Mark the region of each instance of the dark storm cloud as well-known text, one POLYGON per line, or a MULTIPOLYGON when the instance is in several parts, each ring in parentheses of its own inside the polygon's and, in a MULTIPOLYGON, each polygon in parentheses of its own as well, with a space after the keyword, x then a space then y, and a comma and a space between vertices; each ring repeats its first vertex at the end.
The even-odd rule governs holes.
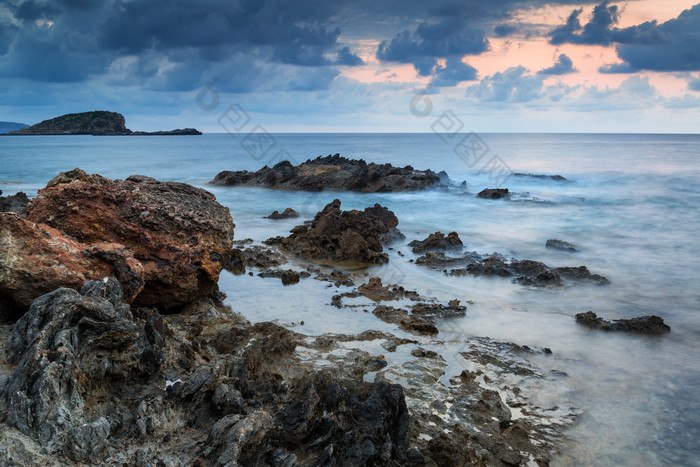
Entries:
POLYGON ((501 38, 507 37, 515 33, 518 29, 515 25, 503 24, 495 27, 494 29, 494 33, 496 37, 501 38))
POLYGON ((345 47, 337 51, 337 57, 335 63, 340 65, 353 66, 360 66, 366 64, 361 58, 351 51, 349 47, 345 47))
POLYGON ((688 82, 688 87, 690 90, 700 92, 700 77, 696 78, 691 78, 688 82))
POLYGON ((545 75, 562 75, 572 73, 576 71, 573 65, 573 61, 566 54, 561 54, 553 66, 539 71, 538 74, 545 75))
POLYGON ((629 73, 642 70, 659 71, 687 71, 700 70, 700 8, 700 4, 681 13, 679 17, 660 24, 655 21, 651 21, 625 28, 618 28, 614 26, 618 22, 620 13, 617 6, 611 5, 606 1, 594 7, 593 16, 586 25, 582 27, 579 18, 583 10, 574 10, 565 24, 553 30, 550 34, 550 43, 555 45, 567 43, 605 46, 615 44, 618 56, 624 63, 611 65, 601 68, 601 72, 616 73, 629 73))
POLYGON ((459 57, 449 57, 446 61, 444 66, 436 66, 434 74, 435 76, 431 82, 433 86, 441 87, 446 86, 454 86, 465 81, 472 81, 477 79, 477 70, 473 67, 467 64, 463 63, 459 57))

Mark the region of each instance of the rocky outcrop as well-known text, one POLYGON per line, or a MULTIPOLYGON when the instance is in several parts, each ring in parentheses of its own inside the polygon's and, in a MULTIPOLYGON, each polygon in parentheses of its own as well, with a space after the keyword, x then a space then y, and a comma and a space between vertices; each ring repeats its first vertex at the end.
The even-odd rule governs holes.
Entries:
POLYGON ((638 333, 656 335, 663 334, 671 331, 671 328, 665 324, 663 319, 654 315, 637 317, 630 319, 618 319, 610 321, 597 316, 593 311, 578 314, 574 317, 578 323, 591 328, 607 331, 634 332, 638 333))
POLYGON ((412 247, 412 251, 415 253, 422 253, 428 251, 436 251, 461 250, 464 245, 456 232, 450 232, 446 237, 442 232, 438 232, 431 234, 425 239, 421 241, 415 240, 409 243, 408 246, 412 247))
POLYGON ((132 176, 125 180, 111 180, 76 169, 58 175, 28 204, 27 215, 29 223, 11 215, 3 217, 3 228, 7 235, 1 240, 4 250, 12 253, 2 259, 6 272, 2 277, 2 294, 11 296, 18 305, 26 306, 39 295, 59 286, 75 288, 85 280, 114 274, 123 285, 128 296, 140 305, 157 306, 166 309, 181 305, 214 291, 222 268, 231 250, 234 226, 228 209, 217 203, 214 196, 205 191, 182 183, 162 182, 143 176, 132 176), (28 280, 35 276, 46 281, 28 280))
POLYGON ((19 130, 28 126, 28 125, 21 123, 0 121, 0 135, 9 133, 13 131, 19 130))
POLYGON ((146 278, 146 271, 141 262, 134 258, 134 253, 123 245, 102 241, 96 241, 89 245, 81 243, 48 225, 35 223, 22 218, 17 213, 0 213, 0 293, 15 309, 26 310, 35 298, 61 287, 67 287, 78 290, 88 279, 95 279, 107 276, 116 276, 124 286, 124 299, 129 302, 142 291, 146 278))
POLYGON ((192 128, 180 129, 169 131, 145 132, 133 132, 125 127, 125 119, 123 115, 115 112, 103 111, 92 111, 88 112, 67 114, 10 132, 9 135, 99 135, 121 136, 128 135, 202 135, 198 130, 192 128))
POLYGON ((294 167, 289 161, 282 161, 271 168, 266 166, 256 172, 240 171, 223 171, 208 183, 213 185, 230 186, 249 185, 288 190, 313 191, 331 190, 340 191, 373 192, 391 192, 414 191, 437 187, 446 187, 447 176, 434 173, 430 170, 421 171, 409 166, 401 168, 386 164, 367 163, 363 160, 355 160, 342 157, 337 154, 335 156, 319 157, 294 167))
POLYGON ((561 240, 555 239, 548 239, 545 246, 548 248, 553 249, 570 252, 576 252, 578 251, 575 246, 567 242, 561 240))
POLYGON ((276 210, 271 214, 269 216, 265 216, 264 218, 276 220, 283 219, 296 218, 300 217, 299 216, 298 212, 291 208, 286 208, 281 214, 276 210))
POLYGON ((485 189, 477 194, 477 197, 484 199, 501 199, 510 197, 510 193, 508 189, 485 189))
POLYGON ((301 225, 291 230, 291 235, 287 237, 278 237, 269 239, 264 243, 276 245, 300 257, 314 261, 334 263, 352 263, 375 264, 388 262, 388 255, 383 252, 382 240, 393 233, 398 223, 396 216, 386 208, 377 204, 362 211, 355 210, 341 211, 341 201, 336 199, 317 214, 309 226, 301 225))
MULTIPOLYGON (((26 194, 22 192, 19 192, 14 195, 4 197, 0 196, 0 212, 14 212, 25 217, 26 213, 26 207, 29 202, 29 199, 26 194)), ((2 191, 0 191, 0 195, 2 195, 2 191)))

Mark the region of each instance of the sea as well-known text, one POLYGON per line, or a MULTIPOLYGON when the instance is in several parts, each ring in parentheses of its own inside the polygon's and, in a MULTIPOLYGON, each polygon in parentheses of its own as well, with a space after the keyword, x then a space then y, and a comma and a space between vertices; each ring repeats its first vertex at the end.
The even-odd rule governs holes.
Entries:
MULTIPOLYGON (((0 189, 6 195, 22 191, 33 197, 57 173, 75 168, 121 180, 134 173, 208 188, 233 213, 236 239, 250 238, 258 242, 287 232, 337 197, 345 209, 359 209, 379 203, 395 212, 406 239, 391 246, 389 264, 368 268, 367 273, 441 300, 459 299, 468 304, 466 317, 438 322, 449 365, 445 378, 460 372, 459 352, 471 338, 480 337, 552 350, 552 355, 537 353, 527 357, 534 366, 566 373, 566 389, 541 387, 543 403, 561 400, 580 410, 576 423, 568 429, 553 465, 700 465, 700 135, 608 134, 458 134, 427 133, 423 134, 206 134, 202 136, 46 136, 0 137, 0 189), (245 187, 212 187, 206 183, 222 170, 253 170, 287 159, 295 163, 335 153, 374 162, 446 172, 455 185, 452 189, 405 193, 367 194, 340 192, 304 193, 245 187), (550 266, 584 266, 610 280, 606 286, 580 284, 558 289, 524 287, 502 278, 450 277, 415 265, 407 243, 437 231, 459 233, 467 251, 541 261, 550 266), (591 330, 575 323, 574 314, 590 310, 605 318, 629 318, 645 315, 660 315, 673 330, 667 335, 651 336, 591 330), (511 200, 486 200, 475 197, 483 188, 509 188, 511 200), (301 219, 273 221, 262 217, 290 206, 301 213, 301 219), (577 254, 545 248, 546 239, 560 239, 577 246, 577 254), (518 176, 514 174, 559 175, 567 180, 518 176)), ((278 279, 223 273, 219 284, 232 308, 253 322, 274 320, 303 334, 356 333, 373 328, 400 334, 398 329, 359 309, 337 309, 328 304, 336 289, 311 279, 283 288, 278 279)))

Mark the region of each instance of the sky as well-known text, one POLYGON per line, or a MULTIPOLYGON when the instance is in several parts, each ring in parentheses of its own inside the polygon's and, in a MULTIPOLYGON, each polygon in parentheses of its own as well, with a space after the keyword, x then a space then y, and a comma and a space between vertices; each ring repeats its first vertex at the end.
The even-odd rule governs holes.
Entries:
POLYGON ((66 113, 108 109, 125 115, 128 128, 147 131, 191 127, 207 132, 233 131, 241 118, 270 132, 430 132, 444 114, 475 132, 587 132, 696 133, 700 131, 700 3, 682 0, 644 0, 595 2, 530 0, 453 1, 367 0, 4 0, 0 1, 0 120, 31 124, 66 113))

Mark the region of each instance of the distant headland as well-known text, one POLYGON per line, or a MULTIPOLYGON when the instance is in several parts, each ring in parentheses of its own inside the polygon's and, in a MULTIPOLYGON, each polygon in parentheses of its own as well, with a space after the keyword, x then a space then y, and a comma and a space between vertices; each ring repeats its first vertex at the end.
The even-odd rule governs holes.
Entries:
POLYGON ((110 136, 170 135, 201 135, 201 131, 191 128, 179 129, 168 131, 145 132, 129 130, 125 125, 125 119, 123 115, 115 112, 103 111, 92 111, 88 112, 67 114, 10 132, 8 135, 81 135, 110 136))

